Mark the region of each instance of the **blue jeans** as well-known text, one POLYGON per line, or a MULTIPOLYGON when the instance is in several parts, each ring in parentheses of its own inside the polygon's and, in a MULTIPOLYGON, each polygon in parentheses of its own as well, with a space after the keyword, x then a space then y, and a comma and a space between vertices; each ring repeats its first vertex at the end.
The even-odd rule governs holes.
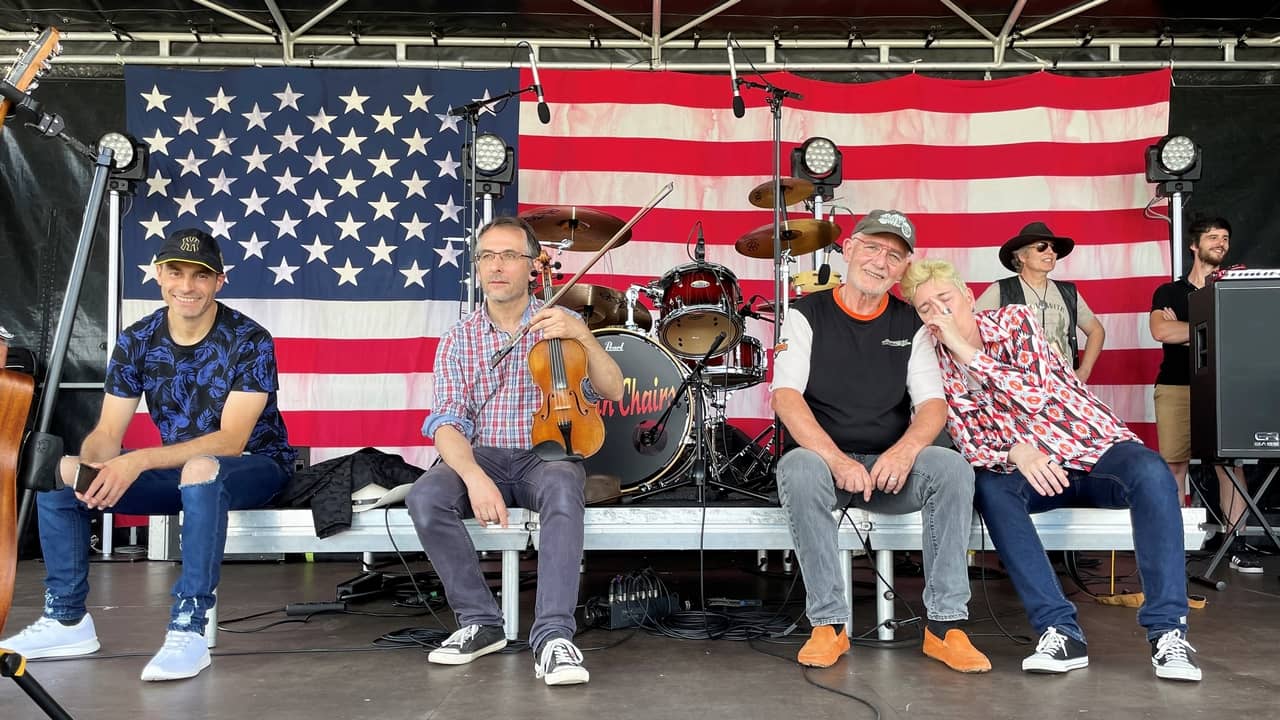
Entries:
MULTIPOLYGON (((215 457, 219 469, 210 482, 181 485, 181 468, 143 471, 110 511, 138 515, 173 515, 182 510, 184 517, 181 529, 182 557, 181 574, 172 591, 174 597, 169 629, 204 633, 207 611, 215 605, 214 590, 218 583, 226 538, 228 511, 266 506, 290 476, 277 462, 264 456, 215 457)), ((77 621, 87 613, 90 519, 93 513, 75 497, 72 487, 37 494, 37 502, 41 545, 47 573, 44 615, 52 619, 77 621)))
MULTIPOLYGON (((579 593, 579 574, 584 542, 585 472, 581 463, 562 461, 544 462, 528 450, 475 447, 475 460, 495 483, 507 504, 539 512, 540 537, 534 623, 530 630, 529 645, 537 653, 547 640, 558 637, 571 640, 576 630, 574 615, 579 593)), ((503 625, 502 613, 480 569, 476 551, 462 519, 474 516, 466 489, 459 475, 444 462, 438 462, 417 480, 405 500, 422 546, 443 584, 447 600, 455 612, 460 628, 472 624, 503 625)))
POLYGON ((1145 600, 1136 617, 1151 640, 1174 628, 1186 632, 1188 611, 1182 519, 1176 487, 1167 465, 1157 453, 1136 442, 1120 442, 1105 452, 1091 471, 1068 470, 1070 484, 1062 495, 1040 496, 1019 472, 1001 473, 986 469, 977 470, 975 501, 1037 635, 1051 626, 1084 643, 1075 606, 1067 600, 1029 515, 1063 507, 1129 508, 1135 552, 1145 600))
MULTIPOLYGON (((929 619, 945 622, 967 619, 970 589, 967 565, 968 540, 973 518, 973 471, 958 452, 932 445, 920 451, 899 494, 875 492, 869 502, 864 502, 861 493, 852 497, 854 506, 889 515, 922 511, 922 544, 926 584, 923 597, 929 619)), ((850 610, 845 601, 838 551, 837 520, 831 512, 848 502, 851 494, 835 488, 832 473, 820 455, 803 447, 788 451, 777 464, 778 495, 784 509, 806 589, 806 613, 812 626, 844 624, 850 620, 850 610)), ((879 455, 850 455, 870 471, 879 455)))

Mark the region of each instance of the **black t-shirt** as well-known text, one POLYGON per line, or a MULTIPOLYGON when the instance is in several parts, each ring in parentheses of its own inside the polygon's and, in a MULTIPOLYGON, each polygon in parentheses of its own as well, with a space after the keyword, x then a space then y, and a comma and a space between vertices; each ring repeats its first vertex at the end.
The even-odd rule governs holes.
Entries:
MULTIPOLYGON (((842 451, 853 453, 881 453, 899 440, 909 424, 912 406, 935 394, 919 390, 925 385, 916 384, 918 398, 909 393, 909 366, 913 353, 913 341, 922 323, 912 306, 890 295, 882 312, 873 318, 859 319, 840 306, 833 291, 825 291, 803 297, 793 304, 784 327, 783 344, 789 347, 775 351, 774 388, 787 387, 800 390, 819 424, 842 451)), ((936 376, 936 361, 930 348, 923 348, 929 352, 921 354, 936 376)), ((935 380, 937 397, 942 397, 940 381, 935 380)))
MULTIPOLYGON (((1163 346, 1163 359, 1156 380, 1156 384, 1190 386, 1190 353, 1188 344, 1167 344, 1163 346)), ((1166 283, 1158 287, 1153 294, 1151 311, 1155 311, 1168 307, 1172 309, 1179 321, 1189 321, 1189 295, 1198 289, 1184 278, 1174 282, 1166 283)))

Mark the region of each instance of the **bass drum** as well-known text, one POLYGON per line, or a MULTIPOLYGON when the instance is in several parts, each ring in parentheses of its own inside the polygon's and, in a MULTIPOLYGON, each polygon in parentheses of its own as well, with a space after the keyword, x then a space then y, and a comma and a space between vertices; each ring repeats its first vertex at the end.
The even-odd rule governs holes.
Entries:
POLYGON ((599 342, 622 369, 624 388, 621 401, 601 400, 597 406, 606 429, 604 443, 599 451, 584 461, 584 468, 588 476, 616 477, 623 493, 652 491, 678 479, 692 460, 691 445, 685 441, 692 436, 691 392, 687 390, 677 399, 676 394, 686 374, 685 368, 671 353, 642 334, 621 328, 602 328, 592 332, 599 342), (672 402, 676 403, 663 430, 655 435, 649 433, 672 402))

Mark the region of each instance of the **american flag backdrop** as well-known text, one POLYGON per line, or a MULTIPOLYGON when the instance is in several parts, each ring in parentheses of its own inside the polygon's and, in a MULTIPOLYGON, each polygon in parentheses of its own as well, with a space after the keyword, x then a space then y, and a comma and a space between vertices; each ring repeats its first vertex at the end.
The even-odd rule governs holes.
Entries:
MULTIPOLYGON (((276 337, 282 381, 279 397, 293 444, 312 447, 313 462, 371 444, 425 465, 435 454, 418 430, 431 405, 435 339, 459 317, 465 193, 459 166, 466 122, 450 123, 448 108, 531 83, 528 72, 256 69, 209 73, 129 68, 126 77, 129 129, 152 147, 151 176, 124 218, 124 322, 156 308, 159 292, 147 268, 165 233, 190 224, 219 235, 230 270, 220 298, 263 323, 276 337)), ((843 149, 845 180, 834 202, 859 215, 875 207, 908 212, 918 229, 917 255, 953 260, 977 293, 1005 274, 995 250, 1028 222, 1039 220, 1078 243, 1052 277, 1074 281, 1107 330, 1107 343, 1089 384, 1151 445, 1155 445, 1151 388, 1161 354, 1145 328, 1151 292, 1169 273, 1168 226, 1143 214, 1152 190, 1143 178, 1143 149, 1167 131, 1170 73, 1160 72, 1104 79, 1070 78, 1043 73, 996 81, 949 81, 914 75, 868 84, 838 84, 776 73, 769 80, 805 96, 783 107, 783 173, 789 174, 789 152, 810 136, 827 136, 843 149)), ((482 115, 481 129, 500 133, 517 147, 518 180, 505 202, 522 210, 545 205, 575 205, 604 210, 626 220, 662 185, 673 181, 676 191, 634 228, 632 241, 608 254, 583 280, 623 290, 632 283, 650 283, 691 258, 691 227, 700 219, 707 230, 707 259, 733 270, 745 296, 772 296, 772 262, 738 256, 733 241, 773 218, 747 202, 748 192, 771 174, 772 118, 761 96, 746 90, 747 117, 732 117, 728 78, 671 73, 545 70, 541 78, 552 113, 550 125, 538 123, 534 97, 482 115)), ((733 393, 727 405, 731 423, 753 433, 770 418, 766 384, 733 393)), ((129 443, 156 442, 156 433, 144 417, 130 428, 129 443)), ((771 344, 772 326, 749 319, 746 332, 771 344)), ((590 254, 564 253, 564 272, 576 271, 590 254)), ((847 236, 855 220, 842 212, 836 219, 847 236)))

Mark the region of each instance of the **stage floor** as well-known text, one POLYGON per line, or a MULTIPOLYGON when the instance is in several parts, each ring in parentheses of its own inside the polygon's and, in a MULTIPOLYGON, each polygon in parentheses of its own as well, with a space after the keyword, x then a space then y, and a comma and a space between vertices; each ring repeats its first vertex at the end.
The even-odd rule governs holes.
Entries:
MULTIPOLYGON (((419 648, 363 652, 286 653, 290 650, 369 647, 372 640, 397 628, 438 626, 432 617, 320 616, 250 634, 220 633, 212 667, 192 680, 143 684, 137 674, 162 641, 176 564, 154 562, 92 564, 90 604, 103 648, 95 658, 30 662, 29 671, 74 717, 104 720, 177 717, 281 720, 325 718, 804 718, 874 718, 871 709, 810 683, 857 695, 879 706, 883 718, 1025 718, 1272 717, 1280 690, 1273 649, 1280 644, 1280 560, 1268 559, 1264 575, 1244 576, 1222 567, 1230 586, 1222 593, 1193 588, 1210 596, 1207 609, 1192 611, 1190 640, 1198 650, 1205 681, 1185 684, 1154 679, 1147 644, 1131 609, 1098 605, 1081 593, 1074 594, 1090 644, 1091 667, 1062 676, 1028 675, 1018 669, 1029 649, 997 634, 986 600, 1011 634, 1030 634, 1011 586, 1003 579, 974 580, 970 632, 995 665, 991 674, 961 676, 920 654, 917 641, 904 649, 856 648, 832 669, 804 671, 792 661, 802 637, 774 641, 678 640, 642 632, 592 630, 577 638, 585 653, 592 680, 587 686, 550 688, 535 680, 530 652, 488 656, 467 667, 430 666, 419 648)), ((233 562, 223 568, 220 612, 222 621, 295 602, 332 600, 336 583, 357 573, 357 562, 233 562)), ((651 566, 684 598, 699 603, 698 553, 613 553, 589 555, 583 597, 600 593, 614 574, 651 566)), ((773 573, 750 573, 754 554, 719 552, 706 555, 705 597, 761 598, 777 608, 793 584, 774 556, 773 573)), ((6 634, 14 633, 39 613, 43 565, 24 561, 6 634)), ((11 681, 0 680, 0 716, 9 720, 45 717, 11 681)), ((865 585, 854 608, 858 630, 869 629, 875 611, 865 585)), ((898 592, 919 608, 920 579, 899 575, 898 592)), ((380 600, 351 606, 363 612, 404 613, 380 600)), ((783 610, 792 617, 801 613, 796 592, 783 610)), ((243 629, 285 617, 278 614, 239 624, 243 629)), ((857 579, 871 579, 865 560, 858 560, 857 579)), ((530 612, 535 601, 530 587, 520 606, 530 612)), ((912 627, 898 637, 918 637, 912 627)), ((1136 578, 1118 584, 1136 589, 1136 578)))

